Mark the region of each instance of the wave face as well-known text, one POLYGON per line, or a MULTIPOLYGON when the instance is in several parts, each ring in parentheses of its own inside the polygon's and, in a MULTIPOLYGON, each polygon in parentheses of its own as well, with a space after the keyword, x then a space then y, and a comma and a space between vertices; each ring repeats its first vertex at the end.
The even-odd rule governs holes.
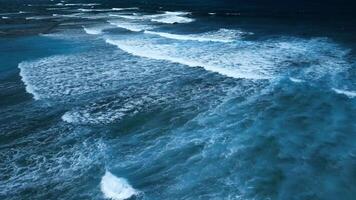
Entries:
POLYGON ((138 192, 128 183, 126 179, 116 177, 108 171, 106 171, 104 176, 102 177, 101 184, 101 190, 103 193, 105 198, 115 200, 123 200, 128 199, 138 194, 138 192))
POLYGON ((0 199, 12 200, 25 199, 113 199, 118 200, 195 199, 292 200, 354 200, 356 192, 355 185, 356 148, 355 144, 356 92, 355 32, 348 21, 319 25, 303 19, 250 18, 234 11, 233 6, 228 13, 213 10, 197 12, 173 7, 150 7, 146 4, 133 4, 126 2, 103 2, 52 2, 36 1, 22 7, 6 10, 0 6, 0 16, 7 16, 6 25, 0 25, 0 35, 7 35, 0 40, 0 97, 0 199))

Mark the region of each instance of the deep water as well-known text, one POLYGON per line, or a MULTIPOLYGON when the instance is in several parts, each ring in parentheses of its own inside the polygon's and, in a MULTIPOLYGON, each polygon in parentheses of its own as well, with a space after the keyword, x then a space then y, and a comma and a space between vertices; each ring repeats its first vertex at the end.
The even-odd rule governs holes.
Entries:
POLYGON ((356 73, 355 66, 356 30, 352 19, 290 16, 286 17, 241 15, 241 13, 220 11, 216 13, 166 7, 154 9, 141 2, 129 5, 87 2, 34 1, 0 10, 0 199, 115 199, 220 199, 253 200, 353 200, 356 196, 356 73))

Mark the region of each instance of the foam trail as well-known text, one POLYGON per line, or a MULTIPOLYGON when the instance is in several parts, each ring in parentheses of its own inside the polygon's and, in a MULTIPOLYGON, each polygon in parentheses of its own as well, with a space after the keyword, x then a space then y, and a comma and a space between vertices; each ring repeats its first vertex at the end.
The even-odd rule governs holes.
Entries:
POLYGON ((105 174, 102 178, 101 183, 101 190, 103 193, 105 198, 115 200, 124 200, 130 198, 139 194, 127 181, 126 179, 117 177, 108 171, 107 170, 105 174))
POLYGON ((350 91, 342 90, 334 88, 331 89, 334 91, 338 94, 346 95, 347 97, 351 98, 355 98, 356 96, 356 91, 350 91))

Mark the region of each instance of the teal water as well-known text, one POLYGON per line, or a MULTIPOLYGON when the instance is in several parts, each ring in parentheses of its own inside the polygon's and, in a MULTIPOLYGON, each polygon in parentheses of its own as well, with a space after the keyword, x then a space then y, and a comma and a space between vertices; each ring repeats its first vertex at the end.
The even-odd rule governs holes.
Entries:
POLYGON ((356 193, 356 123, 355 31, 349 22, 327 22, 292 19, 256 18, 195 13, 154 11, 137 8, 115 8, 84 4, 68 5, 56 5, 52 3, 29 9, 27 13, 0 14, 9 18, 1 18, 0 62, 0 199, 221 199, 262 200, 273 199, 354 200, 356 193))

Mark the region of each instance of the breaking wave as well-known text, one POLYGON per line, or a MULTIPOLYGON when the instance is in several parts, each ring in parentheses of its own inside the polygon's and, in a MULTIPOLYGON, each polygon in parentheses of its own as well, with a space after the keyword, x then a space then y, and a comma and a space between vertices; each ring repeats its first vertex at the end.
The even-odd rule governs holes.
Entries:
POLYGON ((341 94, 346 96, 350 98, 355 98, 356 96, 356 91, 350 91, 344 90, 333 88, 331 89, 337 93, 337 94, 341 94))
POLYGON ((203 42, 221 42, 225 43, 232 42, 235 40, 240 38, 241 36, 253 34, 248 32, 244 32, 237 30, 219 29, 221 30, 197 34, 190 34, 182 35, 169 33, 161 32, 149 31, 145 31, 145 33, 156 35, 167 38, 171 39, 182 40, 189 40, 203 42))
POLYGON ((139 192, 134 189, 128 182, 126 179, 117 177, 108 171, 107 170, 105 174, 102 178, 101 183, 101 190, 103 193, 105 198, 115 200, 124 200, 130 198, 139 194, 139 192))

